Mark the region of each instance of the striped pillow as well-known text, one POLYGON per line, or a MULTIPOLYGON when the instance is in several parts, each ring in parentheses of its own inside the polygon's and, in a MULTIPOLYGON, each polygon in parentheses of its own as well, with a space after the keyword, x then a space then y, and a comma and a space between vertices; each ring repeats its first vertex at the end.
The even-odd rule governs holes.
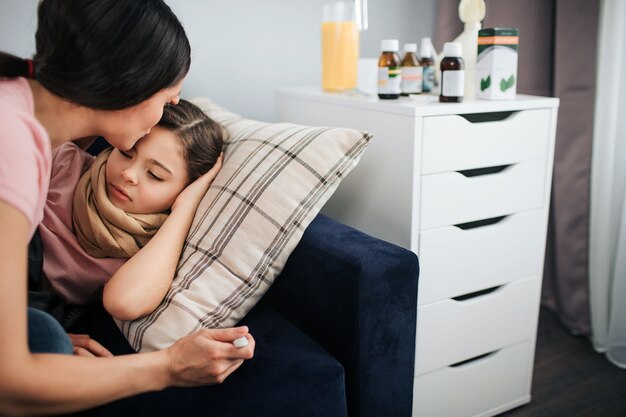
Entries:
POLYGON ((369 134, 343 128, 308 127, 285 123, 273 124, 249 120, 225 110, 205 99, 194 99, 195 104, 227 129, 224 165, 198 208, 184 248, 172 286, 160 306, 150 315, 132 322, 118 322, 119 327, 136 351, 151 351, 167 347, 178 339, 203 327, 214 328, 234 326, 257 303, 281 271, 306 228, 332 194, 341 180, 356 165, 370 138, 369 134))

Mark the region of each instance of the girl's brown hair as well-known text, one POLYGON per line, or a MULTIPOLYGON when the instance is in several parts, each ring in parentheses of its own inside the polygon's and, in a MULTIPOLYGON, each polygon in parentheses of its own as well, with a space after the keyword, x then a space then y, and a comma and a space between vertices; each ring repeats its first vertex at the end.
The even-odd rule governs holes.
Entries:
POLYGON ((210 118, 198 107, 183 99, 176 105, 169 105, 164 108, 163 115, 157 126, 172 132, 180 139, 183 149, 183 156, 187 164, 188 184, 207 172, 214 166, 222 151, 223 142, 225 137, 225 132, 219 124, 210 118))

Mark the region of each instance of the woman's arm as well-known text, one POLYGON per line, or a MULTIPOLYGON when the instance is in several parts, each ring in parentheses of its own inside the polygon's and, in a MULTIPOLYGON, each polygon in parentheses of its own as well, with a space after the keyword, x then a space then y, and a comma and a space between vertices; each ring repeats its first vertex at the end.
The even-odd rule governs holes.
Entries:
POLYGON ((203 330, 181 339, 168 349, 151 353, 128 355, 111 358, 87 358, 68 355, 46 354, 32 354, 28 352, 26 287, 28 234, 29 227, 26 217, 11 205, 0 200, 0 298, 0 406, 0 416, 65 413, 91 407, 142 392, 160 390, 170 385, 178 386, 220 383, 247 359, 251 358, 254 350, 254 341, 245 327, 229 329, 203 330), (251 343, 247 348, 237 349, 229 342, 245 334, 251 343))
POLYGON ((103 296, 103 304, 107 311, 114 317, 120 320, 127 321, 134 320, 150 313, 156 309, 165 296, 171 285, 187 234, 191 226, 196 209, 216 175, 221 167, 221 156, 215 165, 210 171, 188 186, 178 197, 172 207, 172 212, 152 239, 117 271, 105 286, 103 296))

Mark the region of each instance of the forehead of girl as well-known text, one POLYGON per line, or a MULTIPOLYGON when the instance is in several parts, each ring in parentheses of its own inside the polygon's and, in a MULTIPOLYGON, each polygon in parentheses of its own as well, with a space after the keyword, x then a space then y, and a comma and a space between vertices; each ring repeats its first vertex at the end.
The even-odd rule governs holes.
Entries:
POLYGON ((171 175, 177 177, 186 176, 186 164, 183 155, 183 149, 179 138, 172 132, 163 128, 156 126, 149 134, 138 141, 132 149, 136 153, 139 160, 145 163, 160 169, 161 173, 171 175))

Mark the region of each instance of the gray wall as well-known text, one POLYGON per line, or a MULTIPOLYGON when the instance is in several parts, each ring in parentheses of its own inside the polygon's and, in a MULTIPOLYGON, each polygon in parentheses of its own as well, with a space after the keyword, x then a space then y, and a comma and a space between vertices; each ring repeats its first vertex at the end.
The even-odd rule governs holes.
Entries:
MULTIPOLYGON (((183 96, 188 98, 198 95, 206 96, 225 107, 248 117, 270 121, 274 119, 273 91, 279 86, 319 85, 321 66, 320 61, 321 51, 320 26, 322 5, 329 0, 218 0, 166 0, 181 20, 189 36, 193 50, 192 67, 183 89, 183 96)), ((369 0, 369 30, 361 33, 361 57, 378 57, 380 40, 384 38, 399 38, 401 43, 416 42, 423 36, 431 36, 434 30, 435 6, 436 0, 369 0)), ((0 49, 25 57, 34 54, 34 38, 37 0, 0 0, 0 49)))

